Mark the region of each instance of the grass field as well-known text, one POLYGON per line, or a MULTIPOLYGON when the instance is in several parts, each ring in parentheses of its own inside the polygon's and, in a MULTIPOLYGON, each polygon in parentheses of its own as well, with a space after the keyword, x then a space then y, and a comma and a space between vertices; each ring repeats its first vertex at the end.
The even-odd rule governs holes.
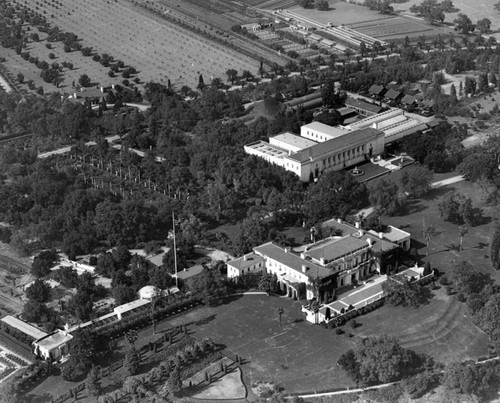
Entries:
POLYGON ((336 26, 344 24, 346 25, 356 23, 368 21, 378 21, 389 18, 391 16, 384 16, 363 6, 344 2, 339 0, 337 1, 329 1, 330 7, 330 11, 324 11, 313 9, 305 9, 297 5, 288 9, 291 11, 299 15, 313 20, 325 25, 329 22, 336 26))
MULTIPOLYGON (((445 23, 452 23, 455 18, 461 13, 468 15, 475 24, 479 19, 488 18, 491 22, 491 28, 494 32, 500 29, 500 13, 494 9, 494 5, 498 2, 495 0, 478 0, 474 1, 468 0, 454 0, 453 5, 459 10, 454 13, 445 13, 445 23)), ((395 10, 407 14, 412 14, 408 11, 412 5, 419 4, 423 1, 419 0, 410 0, 404 3, 395 3, 391 4, 395 10)))

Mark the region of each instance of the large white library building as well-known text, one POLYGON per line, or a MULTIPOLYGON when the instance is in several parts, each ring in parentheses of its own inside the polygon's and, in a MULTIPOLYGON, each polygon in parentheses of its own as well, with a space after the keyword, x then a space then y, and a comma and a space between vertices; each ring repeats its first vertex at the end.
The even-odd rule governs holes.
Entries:
POLYGON ((410 117, 406 116, 402 110, 395 108, 363 119, 346 126, 337 126, 333 127, 319 122, 313 122, 301 127, 300 136, 287 132, 269 138, 269 142, 259 141, 243 146, 246 153, 257 156, 286 169, 294 173, 303 181, 311 181, 318 177, 324 172, 332 170, 336 171, 362 163, 383 153, 385 145, 405 136, 427 128, 426 124, 410 117))

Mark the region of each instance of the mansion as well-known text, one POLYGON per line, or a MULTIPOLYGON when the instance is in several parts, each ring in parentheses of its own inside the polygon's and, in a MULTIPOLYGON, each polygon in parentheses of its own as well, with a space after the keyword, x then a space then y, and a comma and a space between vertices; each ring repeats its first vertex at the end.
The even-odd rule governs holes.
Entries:
POLYGON ((232 278, 250 273, 261 272, 273 273, 277 276, 281 289, 291 297, 299 299, 309 299, 318 298, 318 302, 325 303, 332 301, 336 298, 337 292, 348 286, 354 285, 377 273, 386 274, 394 268, 400 251, 408 251, 410 247, 410 234, 392 226, 388 226, 385 232, 366 231, 360 228, 359 222, 353 225, 338 220, 333 220, 325 224, 325 229, 330 231, 333 235, 325 239, 297 248, 293 250, 273 242, 269 242, 254 248, 253 252, 228 262, 228 277, 232 278))
POLYGON ((294 173, 303 181, 313 181, 323 173, 331 170, 337 171, 363 163, 383 153, 385 145, 409 135, 427 128, 426 124, 412 117, 406 115, 402 109, 392 108, 386 111, 368 116, 344 126, 337 126, 333 127, 319 122, 313 122, 301 127, 300 136, 287 132, 269 138, 269 142, 259 141, 245 145, 244 149, 247 154, 255 155, 294 173))

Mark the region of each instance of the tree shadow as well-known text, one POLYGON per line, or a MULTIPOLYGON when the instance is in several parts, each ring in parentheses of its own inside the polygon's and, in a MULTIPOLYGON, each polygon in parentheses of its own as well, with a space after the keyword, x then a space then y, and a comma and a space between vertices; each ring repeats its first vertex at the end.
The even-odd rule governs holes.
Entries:
POLYGON ((31 395, 29 394, 25 396, 25 400, 23 400, 27 403, 37 403, 52 402, 54 397, 47 392, 46 392, 41 395, 31 395))
POLYGON ((434 200, 441 197, 447 193, 454 191, 446 186, 442 186, 444 187, 434 188, 432 189, 424 195, 423 194, 422 199, 429 200, 434 200))
POLYGON ((473 212, 474 222, 470 225, 473 227, 489 224, 492 220, 493 219, 489 216, 484 216, 483 213, 482 209, 478 208, 473 208, 473 212))
POLYGON ((478 244, 471 249, 477 249, 482 250, 489 246, 489 244, 487 243, 482 242, 478 242, 478 244))
POLYGON ((424 211, 428 208, 426 206, 422 204, 420 200, 416 199, 410 199, 402 210, 400 215, 405 215, 419 213, 424 211))
POLYGON ((445 249, 440 252, 448 252, 453 251, 460 252, 460 245, 455 245, 454 243, 450 243, 452 244, 446 245, 444 247, 445 249))

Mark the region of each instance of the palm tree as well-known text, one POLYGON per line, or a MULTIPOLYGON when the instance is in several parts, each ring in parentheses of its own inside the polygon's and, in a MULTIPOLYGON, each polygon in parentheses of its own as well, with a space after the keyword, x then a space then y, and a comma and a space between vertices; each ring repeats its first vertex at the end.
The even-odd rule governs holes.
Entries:
POLYGON ((463 238, 467 233, 468 235, 468 228, 464 226, 460 226, 459 229, 459 234, 460 246, 459 250, 461 253, 462 249, 463 238))
POLYGON ((429 252, 429 245, 430 241, 435 234, 436 234, 436 230, 435 227, 431 225, 427 226, 424 225, 423 232, 423 236, 426 240, 427 248, 426 252, 426 256, 428 256, 429 252))

